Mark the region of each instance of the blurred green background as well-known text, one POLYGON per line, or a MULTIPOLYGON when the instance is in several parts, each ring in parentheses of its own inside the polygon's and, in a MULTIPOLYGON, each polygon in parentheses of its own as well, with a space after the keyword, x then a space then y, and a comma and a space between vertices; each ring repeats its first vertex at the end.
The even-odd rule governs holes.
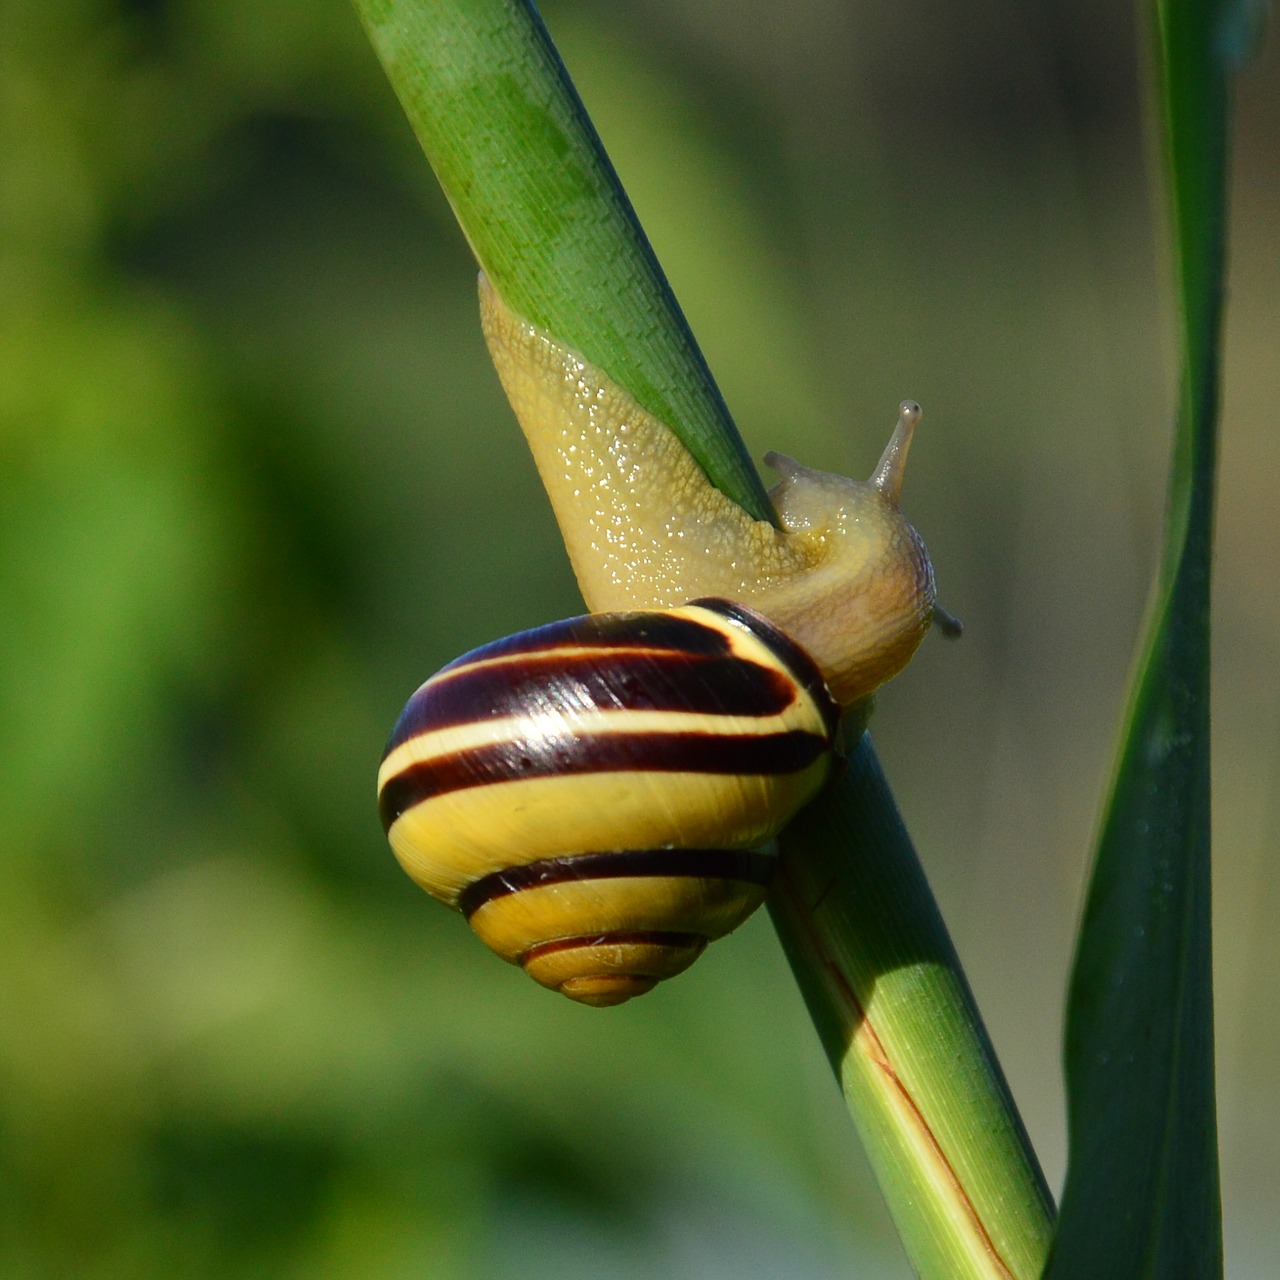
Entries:
MULTIPOLYGON (((413 686, 465 647, 580 609, 570 572, 478 333, 472 261, 349 7, 339 0, 10 1, 0 9, 0 1241, 0 1275, 11 1276, 605 1277, 905 1276, 906 1268, 772 933, 762 915, 655 996, 603 1013, 553 998, 498 962, 397 869, 375 819, 372 784, 384 737, 413 686)), ((934 551, 943 602, 969 624, 961 645, 932 640, 880 702, 876 736, 1050 1180, 1060 1187, 1065 1155, 1059 1056, 1062 1000, 1082 882, 1159 532, 1174 385, 1164 234, 1153 210, 1133 13, 1109 3, 908 0, 899 6, 556 0, 544 12, 754 453, 774 446, 823 468, 868 473, 905 395, 926 406, 905 504, 934 551)), ((1243 76, 1235 174, 1215 636, 1218 1052, 1229 1275, 1279 1273, 1280 1109, 1277 1105, 1280 781, 1280 433, 1280 102, 1275 48, 1243 76)))

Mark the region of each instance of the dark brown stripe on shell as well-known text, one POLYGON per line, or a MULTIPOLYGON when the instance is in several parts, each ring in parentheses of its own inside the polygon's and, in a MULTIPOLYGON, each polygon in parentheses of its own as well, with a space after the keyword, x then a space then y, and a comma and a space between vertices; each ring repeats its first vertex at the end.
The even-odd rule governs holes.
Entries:
POLYGON ((761 718, 783 714, 797 699, 797 687, 784 671, 732 656, 643 648, 633 651, 566 652, 561 649, 530 653, 527 657, 495 667, 454 668, 446 678, 436 677, 411 697, 391 735, 386 752, 423 733, 493 718, 587 709, 672 712, 761 718))
POLYGON ((573 735, 492 744, 413 763, 387 780, 379 793, 379 810, 386 831, 402 813, 421 802, 450 791, 510 781, 600 772, 674 772, 757 775, 779 775, 803 771, 829 749, 829 739, 800 729, 773 734, 734 735, 709 732, 573 735))
POLYGON ((768 886, 776 868, 776 856, 752 850, 682 849, 665 848, 575 855, 545 859, 492 873, 470 884, 459 897, 459 908, 468 918, 488 901, 527 889, 574 881, 658 876, 733 880, 768 886))
POLYGON ((631 647, 637 644, 653 649, 714 655, 728 653, 731 647, 728 638, 718 629, 700 620, 676 616, 666 610, 638 610, 584 615, 539 626, 486 644, 463 655, 445 667, 444 671, 475 662, 534 652, 551 647, 578 645, 600 648, 631 647))
POLYGON ((789 670, 796 682, 807 692, 818 708, 830 735, 834 737, 843 711, 831 694, 818 666, 806 650, 761 614, 739 603, 720 598, 701 598, 690 603, 719 614, 743 626, 769 647, 777 659, 789 670))
POLYGON ((700 934, 654 931, 615 931, 553 940, 535 945, 519 956, 519 963, 524 965, 545 955, 572 949, 617 945, 635 945, 668 946, 678 948, 696 947, 700 950, 706 947, 708 939, 700 934))

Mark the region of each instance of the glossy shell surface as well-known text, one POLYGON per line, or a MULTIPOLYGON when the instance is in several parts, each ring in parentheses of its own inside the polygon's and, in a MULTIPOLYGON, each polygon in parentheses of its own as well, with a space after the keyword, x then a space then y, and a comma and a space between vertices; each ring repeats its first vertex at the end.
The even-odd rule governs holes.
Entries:
POLYGON ((394 851, 409 875, 431 894, 464 913, 486 944, 544 984, 590 1004, 617 1004, 688 966, 709 942, 738 926, 761 903, 775 863, 767 842, 823 784, 830 770, 839 712, 811 659, 763 618, 727 601, 704 601, 672 610, 590 615, 546 626, 476 649, 434 675, 409 701, 391 737, 379 776, 379 808, 394 851))

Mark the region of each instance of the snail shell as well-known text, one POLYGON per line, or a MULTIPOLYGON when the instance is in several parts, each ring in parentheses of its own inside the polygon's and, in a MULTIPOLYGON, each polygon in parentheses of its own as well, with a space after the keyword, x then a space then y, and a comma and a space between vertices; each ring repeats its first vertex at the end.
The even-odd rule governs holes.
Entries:
POLYGON ((391 736, 379 776, 379 806, 391 845, 408 874, 432 895, 464 913, 482 941, 544 985, 590 1005, 618 1004, 688 967, 708 943, 738 926, 761 903, 777 857, 767 843, 827 779, 840 711, 809 656, 762 616, 727 601, 707 600, 666 611, 589 615, 535 629, 476 649, 434 675, 412 696, 391 736))

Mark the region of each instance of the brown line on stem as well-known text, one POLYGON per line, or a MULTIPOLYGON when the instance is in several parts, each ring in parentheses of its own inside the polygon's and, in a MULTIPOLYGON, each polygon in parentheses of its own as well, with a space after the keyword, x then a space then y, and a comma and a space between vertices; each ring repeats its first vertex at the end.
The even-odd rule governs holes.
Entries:
MULTIPOLYGON (((828 952, 813 921, 812 908, 806 907, 792 882, 784 859, 776 883, 792 902, 812 950, 818 958, 834 989, 845 1005, 855 1029, 851 1039, 860 1053, 880 1071, 927 1142, 982 1246, 998 1270, 997 1274, 1006 1280, 1016 1279, 1000 1255, 966 1189, 922 1111, 896 1070, 862 1003, 836 958, 828 952)), ((820 897, 819 903, 832 886, 829 884, 820 897)))

